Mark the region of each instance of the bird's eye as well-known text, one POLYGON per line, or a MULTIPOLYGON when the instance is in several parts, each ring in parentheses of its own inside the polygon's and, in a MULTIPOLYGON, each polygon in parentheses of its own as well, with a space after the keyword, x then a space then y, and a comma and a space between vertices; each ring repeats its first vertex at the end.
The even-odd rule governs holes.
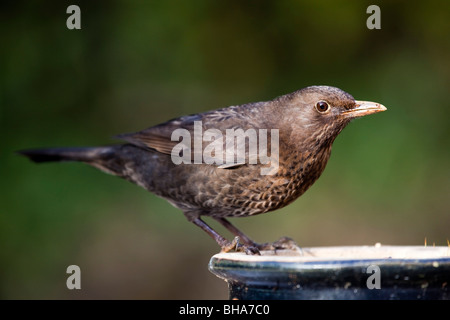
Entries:
POLYGON ((321 113, 325 113, 329 111, 330 109, 330 107, 328 103, 324 101, 320 101, 316 103, 316 110, 321 113))

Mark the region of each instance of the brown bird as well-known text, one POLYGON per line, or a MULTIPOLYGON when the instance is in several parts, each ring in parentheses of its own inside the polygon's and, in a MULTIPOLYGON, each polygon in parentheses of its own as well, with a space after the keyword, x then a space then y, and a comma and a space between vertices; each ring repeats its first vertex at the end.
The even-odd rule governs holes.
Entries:
POLYGON ((323 86, 312 86, 276 98, 271 101, 245 104, 177 118, 139 132, 119 136, 126 144, 96 147, 35 149, 18 152, 36 162, 59 161, 81 161, 106 172, 126 179, 165 199, 184 212, 186 218, 205 231, 226 251, 236 249, 258 254, 259 250, 277 247, 284 240, 277 244, 257 244, 230 223, 226 217, 244 217, 272 211, 286 206, 304 193, 321 175, 329 158, 333 141, 341 131, 352 119, 387 110, 381 104, 355 100, 351 95, 335 87, 323 86), (213 217, 237 237, 232 241, 228 241, 204 222, 202 216, 213 217))

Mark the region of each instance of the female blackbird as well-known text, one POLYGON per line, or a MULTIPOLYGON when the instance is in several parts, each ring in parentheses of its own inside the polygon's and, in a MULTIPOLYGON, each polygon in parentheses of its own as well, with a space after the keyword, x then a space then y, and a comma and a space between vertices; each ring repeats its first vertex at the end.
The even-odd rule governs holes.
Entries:
POLYGON ((136 133, 121 135, 126 144, 96 147, 35 149, 18 152, 36 162, 59 161, 81 161, 108 173, 122 177, 164 198, 183 211, 187 219, 207 232, 221 247, 224 252, 235 248, 245 252, 258 254, 259 250, 273 248, 280 244, 257 244, 231 224, 225 217, 244 217, 272 211, 287 205, 304 193, 321 175, 329 158, 333 141, 341 131, 352 119, 387 110, 381 104, 355 100, 351 95, 335 87, 323 86, 312 86, 276 98, 272 101, 252 103, 181 117, 136 133), (230 242, 216 232, 202 220, 201 216, 211 216, 232 232, 237 237, 230 242), (235 158, 235 140, 239 133, 244 135, 237 143, 236 148, 246 151, 235 158), (263 146, 271 151, 265 162, 259 153, 263 146), (271 141, 262 141, 270 133, 271 141), (192 133, 195 140, 186 142, 192 133), (227 134, 231 132, 235 134, 230 140, 227 134), (222 138, 222 134, 227 136, 224 143, 222 138), (180 143, 181 134, 186 134, 180 143), (199 138, 194 136, 199 134, 204 134, 199 138), (239 244, 239 238, 245 245, 239 244), (255 142, 254 137, 261 139, 255 142))

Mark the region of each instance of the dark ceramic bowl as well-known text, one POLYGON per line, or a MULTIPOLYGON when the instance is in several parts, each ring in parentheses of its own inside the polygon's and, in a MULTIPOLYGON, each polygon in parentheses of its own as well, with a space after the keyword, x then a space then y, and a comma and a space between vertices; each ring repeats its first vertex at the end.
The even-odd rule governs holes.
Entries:
POLYGON ((209 264, 209 271, 228 282, 230 299, 342 299, 348 300, 389 299, 427 300, 432 299, 450 299, 450 247, 400 246, 384 246, 378 244, 373 246, 304 248, 300 251, 281 250, 276 252, 270 251, 263 251, 261 256, 249 255, 242 253, 220 253, 213 256, 209 264))

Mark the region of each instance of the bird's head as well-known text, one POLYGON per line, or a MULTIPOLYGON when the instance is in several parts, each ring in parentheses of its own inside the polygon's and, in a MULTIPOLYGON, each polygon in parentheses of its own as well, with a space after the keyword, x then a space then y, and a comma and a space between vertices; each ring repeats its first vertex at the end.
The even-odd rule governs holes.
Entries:
POLYGON ((302 135, 304 140, 309 139, 328 141, 332 142, 345 126, 353 119, 387 110, 383 105, 374 102, 354 100, 353 96, 338 88, 327 86, 311 86, 297 91, 291 94, 277 98, 279 102, 289 109, 284 113, 292 127, 294 135, 302 135))

